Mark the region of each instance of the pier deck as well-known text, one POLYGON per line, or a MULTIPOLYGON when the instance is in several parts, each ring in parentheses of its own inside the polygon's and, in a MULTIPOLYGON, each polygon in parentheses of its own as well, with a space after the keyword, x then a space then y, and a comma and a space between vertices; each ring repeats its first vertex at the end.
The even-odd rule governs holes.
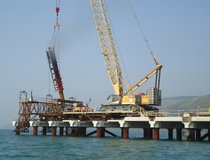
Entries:
MULTIPOLYGON (((156 140, 160 139, 160 129, 168 129, 168 139, 172 140, 173 138, 174 130, 176 130, 176 140, 182 140, 182 130, 187 130, 188 132, 187 140, 192 141, 201 141, 206 139, 210 142, 210 117, 207 112, 202 114, 196 113, 184 113, 179 116, 164 116, 164 113, 154 112, 149 114, 145 117, 138 114, 140 113, 125 112, 120 112, 63 112, 63 120, 56 120, 50 121, 36 120, 30 121, 30 127, 33 127, 33 135, 38 135, 38 127, 42 127, 42 131, 45 136, 46 134, 46 128, 51 128, 51 135, 56 136, 57 134, 56 129, 60 127, 60 135, 64 135, 64 128, 66 128, 65 135, 80 136, 85 136, 89 135, 96 134, 96 137, 104 137, 106 133, 110 134, 114 136, 114 134, 105 129, 113 128, 117 128, 121 129, 121 138, 129 138, 129 128, 136 128, 143 129, 144 134, 142 138, 152 139, 156 140), (86 133, 86 128, 96 128, 92 133, 86 133)), ((13 125, 15 128, 18 124, 17 121, 13 121, 13 125)))

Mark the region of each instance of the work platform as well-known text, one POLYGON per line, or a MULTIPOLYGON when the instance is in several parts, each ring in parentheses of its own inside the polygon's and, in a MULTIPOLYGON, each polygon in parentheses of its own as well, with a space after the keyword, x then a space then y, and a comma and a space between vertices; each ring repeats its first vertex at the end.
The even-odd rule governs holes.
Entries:
MULTIPOLYGON (((41 131, 43 135, 47 135, 46 131, 49 127, 51 130, 51 135, 56 137, 57 133, 57 128, 60 128, 59 135, 82 136, 88 136, 96 134, 96 137, 104 137, 106 132, 107 133, 113 136, 118 136, 113 133, 107 130, 111 128, 116 128, 121 129, 121 137, 125 139, 129 137, 129 129, 135 128, 139 129, 143 129, 143 138, 148 139, 160 140, 160 130, 164 129, 168 129, 168 139, 171 140, 175 139, 178 140, 182 140, 183 130, 187 131, 188 134, 186 139, 190 141, 202 141, 206 139, 210 142, 210 116, 206 116, 207 112, 204 117, 197 113, 184 113, 180 116, 166 116, 162 113, 154 113, 147 117, 141 116, 136 117, 135 114, 128 113, 124 112, 120 113, 90 112, 83 112, 85 113, 77 112, 65 112, 63 116, 67 119, 52 121, 46 121, 34 120, 29 122, 31 127, 33 127, 33 135, 38 135, 38 127, 42 127, 41 131), (91 128, 95 129, 92 133, 87 133, 87 128, 91 128), (101 119, 98 117, 102 117, 105 115, 115 115, 115 118, 107 116, 101 119), (82 119, 81 116, 92 117, 88 119, 82 120, 82 119), (71 119, 76 116, 81 119, 71 119), (176 138, 173 137, 176 131, 176 138), (125 116, 129 114, 131 116, 125 116), (121 117, 118 120, 117 117, 121 117), (63 131, 65 127, 65 132, 63 131)), ((17 127, 18 123, 15 121, 13 121, 13 126, 17 127)))

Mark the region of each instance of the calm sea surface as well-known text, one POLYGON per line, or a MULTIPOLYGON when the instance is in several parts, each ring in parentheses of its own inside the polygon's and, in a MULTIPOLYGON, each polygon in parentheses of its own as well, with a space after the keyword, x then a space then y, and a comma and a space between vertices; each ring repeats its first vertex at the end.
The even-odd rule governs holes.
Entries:
POLYGON ((210 160, 210 143, 206 142, 192 142, 182 141, 182 142, 162 140, 158 141, 148 140, 144 140, 139 138, 135 138, 136 133, 135 131, 130 134, 133 138, 125 140, 118 138, 113 138, 109 137, 103 138, 88 137, 83 138, 77 137, 69 137, 65 136, 63 137, 42 136, 40 135, 36 137, 32 136, 32 134, 16 136, 11 130, 0 130, 0 160, 43 160, 78 160, 82 159, 87 160, 101 160, 99 159, 115 160, 158 160, 210 160))

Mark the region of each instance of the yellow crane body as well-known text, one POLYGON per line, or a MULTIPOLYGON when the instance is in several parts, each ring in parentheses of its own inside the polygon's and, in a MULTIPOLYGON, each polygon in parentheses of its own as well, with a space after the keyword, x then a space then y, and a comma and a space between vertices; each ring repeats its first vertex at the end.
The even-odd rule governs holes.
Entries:
POLYGON ((113 95, 109 96, 110 104, 106 106, 107 105, 102 105, 102 108, 108 107, 110 111, 111 110, 120 109, 118 110, 123 110, 129 106, 133 109, 133 106, 156 105, 160 105, 161 100, 160 83, 160 74, 162 66, 157 60, 152 51, 152 56, 155 61, 156 67, 150 72, 142 79, 138 81, 135 85, 131 86, 123 81, 122 74, 118 57, 114 38, 112 32, 110 22, 106 8, 105 0, 90 0, 93 15, 95 22, 100 44, 106 67, 107 72, 112 84, 114 91, 113 95), (136 95, 136 90, 140 87, 149 79, 156 74, 155 87, 148 90, 148 94, 136 95), (127 87, 127 91, 124 90, 124 85, 130 87, 127 87))

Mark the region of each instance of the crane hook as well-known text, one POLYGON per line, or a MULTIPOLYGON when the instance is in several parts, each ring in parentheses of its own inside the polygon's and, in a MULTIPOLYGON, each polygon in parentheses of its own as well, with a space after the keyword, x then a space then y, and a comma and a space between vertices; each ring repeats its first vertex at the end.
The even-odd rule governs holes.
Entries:
POLYGON ((58 18, 60 10, 59 4, 60 6, 60 1, 58 0, 56 0, 56 11, 55 9, 56 13, 56 21, 55 28, 58 27, 59 28, 60 27, 59 20, 58 19, 60 18, 58 18))
POLYGON ((58 16, 60 9, 59 7, 56 7, 56 12, 57 16, 58 16))

